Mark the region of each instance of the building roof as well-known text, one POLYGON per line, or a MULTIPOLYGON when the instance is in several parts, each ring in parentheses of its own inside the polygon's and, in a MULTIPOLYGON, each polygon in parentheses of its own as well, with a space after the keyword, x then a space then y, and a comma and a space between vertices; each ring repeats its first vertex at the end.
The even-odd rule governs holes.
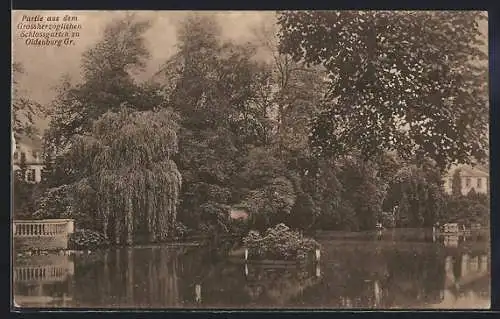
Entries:
POLYGON ((473 166, 469 165, 459 165, 452 167, 449 171, 448 176, 451 177, 456 170, 459 169, 460 171, 460 176, 465 177, 489 177, 489 170, 487 167, 480 165, 475 165, 473 166))
POLYGON ((479 164, 474 167, 479 170, 488 174, 489 176, 489 167, 484 165, 479 165, 479 164))
POLYGON ((462 167, 460 171, 460 175, 463 177, 489 177, 489 173, 486 172, 478 168, 474 167, 462 167))

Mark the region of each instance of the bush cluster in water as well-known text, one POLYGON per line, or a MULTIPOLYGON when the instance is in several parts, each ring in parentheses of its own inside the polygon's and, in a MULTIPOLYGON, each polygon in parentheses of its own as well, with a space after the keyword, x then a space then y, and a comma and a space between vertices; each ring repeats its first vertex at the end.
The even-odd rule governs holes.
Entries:
POLYGON ((95 248, 104 246, 108 244, 108 242, 103 234, 91 230, 85 229, 81 229, 76 231, 70 236, 69 243, 69 248, 77 250, 82 249, 95 248))
POLYGON ((305 260, 310 253, 320 246, 314 239, 304 237, 301 233, 292 230, 284 224, 281 223, 272 228, 267 229, 263 237, 256 231, 250 231, 248 235, 243 240, 246 248, 248 248, 249 254, 249 258, 256 259, 305 260))

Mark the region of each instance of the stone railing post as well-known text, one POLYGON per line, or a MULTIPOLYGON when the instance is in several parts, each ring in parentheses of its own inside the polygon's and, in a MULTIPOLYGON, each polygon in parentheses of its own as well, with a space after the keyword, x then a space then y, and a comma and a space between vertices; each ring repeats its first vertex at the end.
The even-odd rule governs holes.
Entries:
POLYGON ((74 233, 74 220, 72 219, 67 221, 67 226, 66 230, 67 234, 71 234, 74 233))
POLYGON ((470 259, 468 255, 466 254, 465 253, 462 257, 461 272, 461 277, 465 277, 469 272, 469 259, 470 259))

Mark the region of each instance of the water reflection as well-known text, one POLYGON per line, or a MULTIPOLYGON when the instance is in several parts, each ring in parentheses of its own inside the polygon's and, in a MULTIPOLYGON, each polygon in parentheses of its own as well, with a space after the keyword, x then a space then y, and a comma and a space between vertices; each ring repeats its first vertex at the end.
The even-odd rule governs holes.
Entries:
POLYGON ((301 267, 294 265, 260 265, 231 262, 219 251, 207 248, 186 248, 159 246, 127 248, 97 252, 89 255, 63 256, 32 256, 14 260, 15 303, 25 307, 107 307, 150 308, 271 308, 275 307, 300 308, 466 308, 489 307, 490 291, 489 249, 485 245, 476 243, 467 247, 446 247, 442 244, 422 243, 349 242, 348 241, 322 241, 321 262, 308 264, 301 267))
POLYGON ((454 235, 444 236, 444 245, 447 247, 452 247, 454 248, 458 247, 459 241, 459 236, 454 235))
POLYGON ((202 302, 201 301, 201 286, 200 284, 196 284, 195 287, 195 301, 198 303, 202 302))
POLYGON ((28 305, 35 307, 65 307, 71 304, 71 300, 73 284, 72 280, 74 273, 74 264, 69 256, 50 255, 52 256, 31 256, 27 258, 19 258, 15 260, 15 266, 13 270, 13 274, 15 285, 15 300, 16 304, 21 306, 28 305))

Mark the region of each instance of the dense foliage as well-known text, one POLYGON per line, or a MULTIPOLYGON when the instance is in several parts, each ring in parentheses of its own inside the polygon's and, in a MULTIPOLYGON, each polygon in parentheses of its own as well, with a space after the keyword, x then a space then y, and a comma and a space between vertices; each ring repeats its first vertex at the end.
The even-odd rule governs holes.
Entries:
POLYGON ((12 183, 12 192, 13 194, 12 199, 13 215, 14 219, 27 219, 31 217, 35 208, 34 200, 36 192, 37 192, 36 185, 29 183, 17 176, 15 176, 12 183))
POLYGON ((33 214, 33 217, 39 219, 64 218, 69 218, 72 216, 73 206, 72 195, 71 197, 69 186, 67 185, 63 185, 48 189, 36 200, 36 210, 33 214))
POLYGON ((87 229, 78 229, 70 236, 68 244, 68 248, 73 250, 90 249, 94 249, 98 248, 103 247, 109 244, 109 242, 103 234, 87 229))
POLYGON ((394 226, 399 227, 430 227, 438 221, 444 213, 444 194, 441 180, 438 178, 433 180, 432 173, 436 174, 436 168, 430 167, 425 169, 412 165, 404 167, 397 172, 390 186, 385 202, 386 209, 390 210, 396 207, 395 214, 394 226))
POLYGON ((260 87, 267 76, 263 66, 251 59, 255 49, 222 40, 219 27, 216 20, 205 15, 190 15, 180 25, 178 30, 179 52, 167 61, 156 80, 163 83, 169 96, 169 101, 180 116, 179 153, 177 162, 184 180, 179 213, 180 220, 191 228, 217 229, 226 232, 230 205, 237 203, 242 192, 233 186, 243 159, 252 145, 260 145, 266 142, 269 129, 266 116, 265 102, 260 95, 260 87))
POLYGON ((359 148, 367 158, 386 150, 395 150, 405 157, 430 157, 445 169, 452 161, 469 162, 473 157, 482 161, 487 155, 488 143, 487 56, 480 46, 485 46, 480 37, 478 23, 487 18, 481 13, 473 11, 424 11, 418 12, 374 11, 294 11, 279 13, 280 37, 280 48, 282 52, 288 53, 297 61, 303 61, 308 64, 321 65, 327 69, 330 83, 323 110, 314 120, 312 143, 320 154, 343 154, 353 148, 359 148))
POLYGON ((472 192, 464 196, 463 195, 457 196, 451 195, 446 198, 446 204, 445 208, 447 213, 445 218, 442 218, 441 223, 452 222, 468 225, 479 224, 483 227, 489 228, 490 222, 490 205, 489 196, 482 194, 477 194, 472 192))
POLYGON ((177 127, 175 115, 168 111, 157 111, 131 112, 123 110, 118 113, 107 113, 93 124, 92 136, 82 136, 75 139, 70 155, 74 162, 79 163, 81 178, 78 182, 81 189, 90 188, 94 190, 97 201, 97 209, 102 225, 102 231, 105 235, 113 236, 115 244, 126 241, 129 244, 135 242, 134 237, 138 234, 145 234, 150 241, 163 240, 174 235, 178 196, 181 184, 181 176, 172 158, 177 151, 177 127))
POLYGON ((12 64, 12 89, 13 87, 12 96, 12 130, 17 140, 22 136, 30 136, 38 131, 35 125, 35 119, 43 114, 44 109, 41 104, 27 97, 27 93, 20 86, 20 78, 24 73, 23 65, 17 62, 12 64))

